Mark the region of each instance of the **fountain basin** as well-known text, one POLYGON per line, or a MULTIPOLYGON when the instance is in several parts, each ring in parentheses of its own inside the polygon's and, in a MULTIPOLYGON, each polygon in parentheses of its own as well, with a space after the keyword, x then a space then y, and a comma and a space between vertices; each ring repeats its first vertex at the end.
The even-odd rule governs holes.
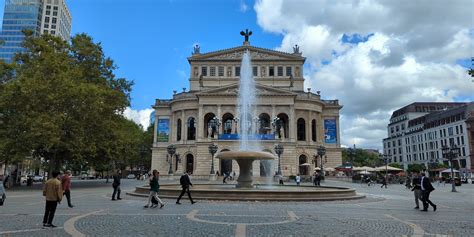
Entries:
MULTIPOLYGON (((357 195, 355 190, 348 188, 323 186, 325 187, 287 185, 283 186, 277 185, 256 185, 256 188, 242 188, 236 189, 234 185, 230 184, 195 184, 191 189, 193 199, 208 200, 248 201, 324 201, 347 200, 363 198, 366 196, 357 195)), ((159 195, 162 198, 167 198, 176 199, 179 195, 181 191, 181 186, 174 184, 165 184, 160 186, 159 195)), ((126 193, 130 195, 148 197, 149 191, 149 187, 146 186, 137 187, 134 193, 126 193)))
POLYGON ((225 151, 217 154, 216 157, 217 159, 230 160, 234 160, 238 163, 240 172, 238 177, 237 182, 236 188, 253 188, 251 171, 252 169, 252 165, 255 160, 272 160, 276 157, 272 154, 267 152, 253 151, 225 151))

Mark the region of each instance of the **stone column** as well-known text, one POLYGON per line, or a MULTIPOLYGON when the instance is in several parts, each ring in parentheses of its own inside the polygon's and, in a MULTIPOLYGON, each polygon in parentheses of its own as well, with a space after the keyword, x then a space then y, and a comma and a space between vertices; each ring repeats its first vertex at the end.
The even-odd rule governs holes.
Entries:
POLYGON ((181 110, 181 118, 182 124, 181 129, 182 127, 181 134, 181 139, 183 144, 187 139, 187 121, 185 119, 185 110, 183 110, 185 109, 181 110))
MULTIPOLYGON (((276 110, 275 105, 272 105, 271 120, 270 122, 272 123, 274 118, 276 117, 276 110)), ((272 133, 275 134, 276 134, 276 123, 275 126, 272 126, 272 133)))
POLYGON ((203 126, 204 122, 203 113, 203 105, 199 105, 198 116, 195 121, 196 121, 196 126, 195 124, 197 134, 196 135, 196 140, 201 140, 199 139, 205 138, 204 133, 205 132, 207 136, 207 131, 204 131, 203 126))
POLYGON ((317 123, 317 142, 322 143, 324 143, 324 122, 321 113, 317 113, 317 120, 316 125, 317 123))
POLYGON ((339 148, 340 146, 340 132, 339 119, 339 115, 336 119, 336 124, 337 134, 337 138, 336 136, 337 141, 336 143, 339 148))
POLYGON ((218 104, 217 107, 217 117, 221 123, 221 126, 218 128, 217 133, 219 134, 223 134, 223 126, 224 128, 223 124, 221 112, 221 104, 218 104))
POLYGON ((296 122, 297 122, 295 118, 295 112, 294 105, 290 105, 290 110, 289 108, 290 113, 289 118, 289 129, 288 134, 291 141, 294 142, 296 141, 296 122))
POLYGON ((155 119, 154 123, 153 138, 153 143, 156 144, 157 142, 157 134, 156 130, 157 132, 158 116, 156 115, 156 111, 155 114, 155 119))
POLYGON ((311 121, 312 120, 311 117, 311 112, 309 109, 308 112, 306 126, 306 140, 308 144, 312 143, 312 136, 311 131, 312 133, 311 124, 312 124, 311 121))

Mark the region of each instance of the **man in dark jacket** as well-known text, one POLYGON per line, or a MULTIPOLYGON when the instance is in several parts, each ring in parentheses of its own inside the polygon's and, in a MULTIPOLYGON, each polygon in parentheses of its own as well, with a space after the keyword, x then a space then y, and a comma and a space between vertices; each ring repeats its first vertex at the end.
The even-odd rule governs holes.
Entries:
POLYGON ((427 211, 430 204, 432 206, 434 211, 438 210, 437 209, 437 206, 429 200, 429 196, 431 192, 435 190, 431 183, 430 179, 427 176, 426 178, 424 173, 422 173, 421 176, 421 185, 422 195, 423 207, 424 207, 422 211, 427 211))
POLYGON ((414 194, 416 206, 415 209, 419 209, 419 200, 423 201, 422 200, 421 182, 421 179, 418 173, 416 172, 414 172, 413 175, 412 183, 411 185, 413 186, 412 191, 414 191, 414 194))
POLYGON ((182 204, 179 202, 182 197, 186 191, 186 193, 187 193, 192 205, 193 204, 197 202, 194 202, 192 198, 189 190, 189 186, 192 186, 192 184, 189 177, 187 172, 186 172, 181 176, 180 181, 180 183, 182 187, 182 191, 176 202, 176 204, 182 204))
POLYGON ((121 200, 120 195, 121 191, 120 187, 121 181, 121 172, 119 169, 113 177, 113 183, 112 185, 114 190, 112 195, 112 199, 110 200, 114 201, 117 200, 121 200), (116 193, 117 195, 117 199, 115 199, 116 193))

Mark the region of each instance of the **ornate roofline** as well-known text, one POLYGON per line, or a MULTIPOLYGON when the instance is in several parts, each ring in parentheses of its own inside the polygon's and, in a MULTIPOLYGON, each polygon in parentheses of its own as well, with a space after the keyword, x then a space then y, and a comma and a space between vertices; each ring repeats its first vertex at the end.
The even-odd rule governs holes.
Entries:
MULTIPOLYGON (((241 46, 230 48, 214 51, 202 54, 194 54, 191 56, 187 58, 189 63, 190 62, 200 60, 206 60, 206 58, 211 57, 215 55, 218 55, 231 52, 248 49, 248 50, 252 50, 261 52, 265 52, 282 56, 283 57, 287 57, 289 61, 290 60, 294 60, 303 61, 303 62, 307 59, 299 54, 290 53, 263 48, 248 45, 244 45, 242 46, 241 46)), ((218 59, 221 60, 223 59, 218 59)))

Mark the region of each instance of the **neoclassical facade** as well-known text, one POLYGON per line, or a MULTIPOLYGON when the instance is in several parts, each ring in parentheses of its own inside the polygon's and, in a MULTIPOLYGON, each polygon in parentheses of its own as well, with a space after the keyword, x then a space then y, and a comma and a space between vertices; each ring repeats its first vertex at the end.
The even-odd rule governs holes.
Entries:
MULTIPOLYGON (((212 143, 218 146, 218 152, 239 149, 240 122, 237 105, 241 60, 244 51, 248 50, 251 56, 253 73, 256 84, 257 101, 255 105, 255 116, 252 120, 253 142, 259 142, 262 150, 275 154, 274 147, 277 143, 283 145, 284 151, 281 157, 281 167, 283 175, 311 174, 316 165, 320 166, 321 158, 314 159, 317 147, 321 145, 326 146, 326 157, 322 159, 324 167, 335 167, 341 164, 339 112, 342 107, 337 100, 321 100, 320 92, 314 93, 304 88, 303 67, 305 59, 296 45, 292 54, 251 46, 247 40, 242 46, 202 54, 198 46, 194 47, 194 52, 188 59, 190 67, 189 91, 175 92, 172 99, 157 99, 153 107, 155 111, 155 131, 152 153, 152 168, 157 169, 163 174, 180 174, 184 171, 190 171, 196 176, 209 176, 212 164, 209 147, 212 143), (176 155, 170 157, 167 151, 168 145, 176 145, 176 155)), ((271 176, 275 173, 277 161, 272 163, 256 161, 253 166, 253 176, 271 176)), ((214 158, 214 170, 220 172, 239 172, 236 161, 221 161, 214 158)))

